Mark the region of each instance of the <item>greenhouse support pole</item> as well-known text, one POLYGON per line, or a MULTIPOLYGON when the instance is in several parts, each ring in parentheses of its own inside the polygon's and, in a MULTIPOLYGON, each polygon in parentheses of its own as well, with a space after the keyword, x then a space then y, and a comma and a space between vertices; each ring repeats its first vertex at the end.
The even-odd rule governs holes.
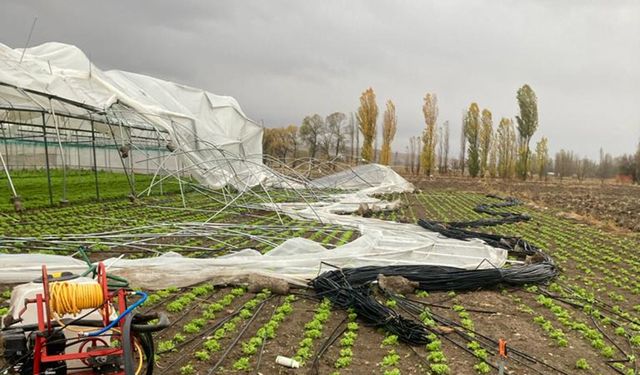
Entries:
POLYGON ((124 172, 131 190, 131 193, 133 197, 137 197, 136 196, 135 188, 127 170, 126 163, 124 160, 120 151, 120 146, 119 146, 110 122, 109 122, 107 118, 107 124, 110 130, 114 144, 116 148, 116 151, 118 155, 122 165, 123 171, 124 172))
POLYGON ((48 186, 50 205, 53 206, 53 198, 51 178, 50 171, 48 148, 46 125, 45 113, 42 111, 42 118, 43 134, 45 153, 46 170, 47 174, 48 186))
MULTIPOLYGON (((160 156, 165 151, 160 151, 161 149, 160 139, 158 139, 158 155, 160 156)), ((159 186, 160 190, 160 195, 163 195, 163 179, 161 179, 160 182, 159 186)), ((157 175, 157 170, 156 173, 157 175)), ((159 168, 158 169, 159 171, 159 168)))
POLYGON ((13 197, 17 197, 17 193, 14 186, 8 167, 1 152, 0 153, 0 161, 5 172, 7 177, 10 188, 11 188, 13 197))
POLYGON ((5 131, 5 125, 4 123, 0 123, 0 125, 2 128, 2 133, 4 146, 5 150, 6 160, 7 165, 8 165, 10 161, 8 145, 7 144, 7 139, 5 131))
POLYGON ((82 168, 81 163, 81 157, 80 152, 81 150, 78 132, 76 129, 75 133, 76 139, 77 161, 77 168, 80 169, 82 168))
POLYGON ((67 198, 67 161, 63 146, 62 146, 59 128, 57 116, 53 107, 51 99, 49 99, 51 113, 54 123, 56 135, 58 142, 57 141, 62 158, 63 178, 63 193, 61 203, 65 204, 68 203, 67 198))
POLYGON ((99 186, 98 173, 97 166, 97 162, 95 138, 95 131, 94 122, 95 121, 91 120, 91 129, 92 143, 93 165, 94 175, 95 179, 96 199, 100 201, 99 186))

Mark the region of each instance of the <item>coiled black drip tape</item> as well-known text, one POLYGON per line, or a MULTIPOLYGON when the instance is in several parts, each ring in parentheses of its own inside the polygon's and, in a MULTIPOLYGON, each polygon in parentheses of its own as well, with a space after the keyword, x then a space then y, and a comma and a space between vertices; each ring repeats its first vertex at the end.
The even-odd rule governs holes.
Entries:
POLYGON ((552 259, 540 249, 520 238, 497 235, 471 231, 465 228, 498 225, 531 220, 529 216, 517 213, 496 212, 495 208, 515 206, 522 203, 514 198, 504 198, 489 196, 502 202, 476 206, 474 211, 498 217, 491 219, 485 219, 466 222, 453 222, 449 223, 420 219, 418 224, 428 230, 437 232, 447 237, 463 240, 480 239, 492 246, 527 256, 528 261, 522 264, 501 268, 489 268, 470 270, 458 268, 429 265, 373 266, 337 269, 324 272, 310 282, 318 297, 327 298, 337 307, 344 309, 353 309, 365 322, 374 326, 381 327, 398 336, 400 340, 409 344, 420 345, 429 342, 428 336, 430 332, 423 323, 412 319, 405 318, 393 309, 380 303, 373 294, 372 284, 380 274, 387 276, 401 276, 411 281, 418 282, 419 289, 430 291, 472 290, 493 287, 502 283, 513 285, 534 284, 547 282, 556 276, 558 271, 552 259))

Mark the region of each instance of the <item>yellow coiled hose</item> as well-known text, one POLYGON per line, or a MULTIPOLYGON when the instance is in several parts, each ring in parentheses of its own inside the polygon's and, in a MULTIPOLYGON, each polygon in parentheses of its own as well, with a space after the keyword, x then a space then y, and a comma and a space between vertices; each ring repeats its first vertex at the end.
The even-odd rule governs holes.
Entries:
POLYGON ((80 311, 87 309, 91 309, 99 307, 104 304, 104 299, 102 287, 96 283, 88 283, 82 284, 78 283, 58 282, 54 282, 49 285, 49 293, 50 295, 49 306, 52 313, 60 317, 67 314, 77 315, 80 311))

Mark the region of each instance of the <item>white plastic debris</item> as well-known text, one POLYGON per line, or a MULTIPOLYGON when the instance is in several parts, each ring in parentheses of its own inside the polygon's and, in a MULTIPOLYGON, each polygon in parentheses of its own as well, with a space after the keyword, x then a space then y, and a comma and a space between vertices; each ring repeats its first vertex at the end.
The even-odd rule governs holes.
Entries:
POLYGON ((276 363, 289 368, 299 368, 301 364, 297 361, 291 358, 278 355, 276 359, 276 363))

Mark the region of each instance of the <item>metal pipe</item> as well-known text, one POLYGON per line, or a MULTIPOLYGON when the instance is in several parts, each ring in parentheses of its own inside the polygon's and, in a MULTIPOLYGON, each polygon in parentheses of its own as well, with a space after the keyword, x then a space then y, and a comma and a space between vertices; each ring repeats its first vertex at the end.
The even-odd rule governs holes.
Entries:
POLYGON ((92 137, 91 144, 92 142, 93 163, 93 167, 95 180, 96 198, 98 200, 100 200, 99 185, 98 175, 97 162, 95 138, 95 125, 93 120, 90 121, 91 125, 91 131, 92 137))
POLYGON ((51 177, 50 172, 50 168, 48 148, 46 125, 45 112, 42 112, 42 124, 43 136, 45 152, 45 157, 46 167, 48 186, 50 205, 53 206, 53 195, 51 177))

